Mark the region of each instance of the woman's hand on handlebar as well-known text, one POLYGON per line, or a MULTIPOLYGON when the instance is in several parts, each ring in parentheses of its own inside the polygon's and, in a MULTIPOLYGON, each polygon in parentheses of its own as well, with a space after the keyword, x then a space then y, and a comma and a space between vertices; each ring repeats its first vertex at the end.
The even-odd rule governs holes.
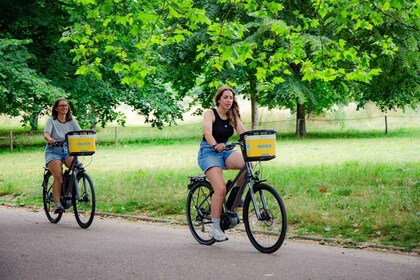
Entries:
POLYGON ((51 145, 52 146, 56 144, 56 142, 53 138, 49 138, 47 141, 48 145, 51 145))
POLYGON ((237 143, 227 143, 229 144, 225 145, 224 150, 231 150, 235 147, 237 143))
POLYGON ((51 139, 48 140, 48 145, 51 146, 63 146, 64 144, 64 142, 62 141, 57 141, 51 138, 51 139))
POLYGON ((232 142, 234 143, 226 143, 228 144, 221 143, 217 143, 214 147, 215 152, 218 153, 224 150, 231 150, 239 143, 232 142))
POLYGON ((214 149, 216 153, 218 153, 224 150, 225 148, 225 144, 223 143, 218 143, 214 146, 213 150, 214 149))

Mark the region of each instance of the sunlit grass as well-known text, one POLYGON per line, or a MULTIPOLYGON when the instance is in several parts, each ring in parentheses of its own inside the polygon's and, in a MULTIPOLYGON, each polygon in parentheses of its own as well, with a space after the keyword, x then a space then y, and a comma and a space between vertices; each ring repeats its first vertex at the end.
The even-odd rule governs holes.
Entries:
MULTIPOLYGON (((280 192, 286 205, 289 222, 289 233, 348 239, 355 241, 371 241, 411 248, 420 246, 420 147, 419 112, 411 111, 407 113, 395 112, 388 114, 388 133, 385 134, 384 115, 376 110, 366 110, 356 111, 352 108, 339 108, 320 117, 313 117, 307 120, 308 135, 303 139, 296 139, 294 135, 295 123, 294 116, 287 112, 275 110, 260 110, 260 128, 271 128, 277 131, 276 159, 262 164, 261 175, 280 192)), ((161 217, 185 222, 185 205, 187 193, 188 176, 201 174, 196 161, 198 146, 202 133, 200 121, 179 122, 179 126, 166 127, 162 130, 145 125, 137 126, 97 128, 97 153, 92 157, 80 157, 95 185, 98 211, 105 212, 161 217)), ((10 203, 18 205, 42 205, 41 188, 44 160, 44 149, 45 141, 42 136, 42 123, 39 131, 31 132, 27 129, 17 128, 18 122, 0 116, 2 126, 0 130, 0 203, 10 203), (14 150, 10 152, 8 138, 11 129, 14 137, 14 150)), ((250 113, 245 111, 242 115, 246 127, 250 128, 250 113)), ((226 171, 226 178, 234 176, 234 171, 226 171)))
MULTIPOLYGON (((287 209, 290 229, 289 233, 344 238, 356 241, 373 241, 412 248, 419 246, 420 224, 420 131, 413 131, 367 138, 362 134, 347 138, 314 138, 300 139, 279 135, 277 142, 276 159, 262 163, 261 175, 281 193, 287 209)), ((199 137, 187 139, 179 136, 181 140, 152 140, 116 146, 99 142, 96 154, 92 157, 80 157, 92 178, 97 192, 98 211, 166 218, 185 222, 185 203, 187 192, 188 176, 202 174, 196 163, 199 137)), ((41 184, 44 159, 44 147, 38 146, 30 148, 21 148, 10 151, 6 149, 0 149, 0 202, 24 205, 41 205, 41 184)), ((234 171, 226 171, 226 178, 234 175, 234 171)))
POLYGON ((398 164, 389 163, 381 164, 366 163, 362 165, 358 163, 350 163, 313 167, 307 167, 307 172, 299 173, 299 167, 287 167, 279 172, 278 181, 274 185, 279 186, 289 211, 289 222, 299 234, 320 235, 328 237, 351 238, 358 241, 368 241, 376 239, 388 240, 393 239, 396 234, 402 238, 398 241, 394 240, 394 244, 398 243, 403 246, 418 246, 419 238, 419 219, 418 214, 420 210, 420 165, 417 161, 412 163, 398 164), (282 176, 288 176, 289 180, 285 182, 281 181, 282 176), (411 239, 407 239, 407 230, 411 231, 411 239), (300 178, 295 175, 301 173, 300 178))

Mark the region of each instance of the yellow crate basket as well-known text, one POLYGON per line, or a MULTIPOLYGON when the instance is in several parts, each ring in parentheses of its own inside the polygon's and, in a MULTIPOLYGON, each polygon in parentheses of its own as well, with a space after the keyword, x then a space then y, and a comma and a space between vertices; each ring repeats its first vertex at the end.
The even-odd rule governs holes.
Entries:
POLYGON ((275 158, 276 154, 276 131, 267 129, 268 130, 251 130, 244 133, 240 135, 240 141, 243 141, 244 145, 242 145, 242 151, 245 161, 266 161, 275 158))
POLYGON ((66 138, 69 154, 72 156, 84 156, 91 155, 95 153, 96 143, 96 132, 92 130, 81 130, 77 131, 71 131, 66 134, 66 138))

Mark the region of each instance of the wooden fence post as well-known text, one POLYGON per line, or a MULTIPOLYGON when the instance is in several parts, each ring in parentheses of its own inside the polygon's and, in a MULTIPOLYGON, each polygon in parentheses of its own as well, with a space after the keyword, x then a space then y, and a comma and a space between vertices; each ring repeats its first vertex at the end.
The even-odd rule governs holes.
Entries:
POLYGON ((118 146, 118 127, 119 126, 115 127, 115 146, 118 146))
POLYGON ((10 140, 10 149, 13 150, 13 133, 11 129, 9 134, 10 140))

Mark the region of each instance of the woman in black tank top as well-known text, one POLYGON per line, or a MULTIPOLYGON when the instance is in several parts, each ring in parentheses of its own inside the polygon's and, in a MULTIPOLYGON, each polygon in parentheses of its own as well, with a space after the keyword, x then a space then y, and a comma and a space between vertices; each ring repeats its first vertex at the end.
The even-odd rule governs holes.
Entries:
MULTIPOLYGON (((230 124, 228 119, 224 120, 220 117, 216 109, 214 107, 212 110, 215 117, 215 119, 212 125, 212 134, 215 139, 216 143, 226 143, 231 136, 233 135, 234 131, 233 127, 230 124)), ((203 141, 206 141, 206 139, 203 134, 203 141)))
POLYGON ((214 190, 211 203, 211 213, 213 225, 210 231, 209 236, 219 241, 227 240, 226 236, 220 228, 220 219, 224 197, 226 192, 226 186, 223 174, 223 169, 241 169, 245 163, 241 151, 224 151, 226 143, 236 130, 239 135, 245 132, 246 130, 240 118, 239 107, 235 97, 235 92, 229 87, 224 86, 218 89, 214 98, 216 107, 210 110, 205 111, 203 118, 203 137, 198 155, 198 163, 210 181, 214 190))

